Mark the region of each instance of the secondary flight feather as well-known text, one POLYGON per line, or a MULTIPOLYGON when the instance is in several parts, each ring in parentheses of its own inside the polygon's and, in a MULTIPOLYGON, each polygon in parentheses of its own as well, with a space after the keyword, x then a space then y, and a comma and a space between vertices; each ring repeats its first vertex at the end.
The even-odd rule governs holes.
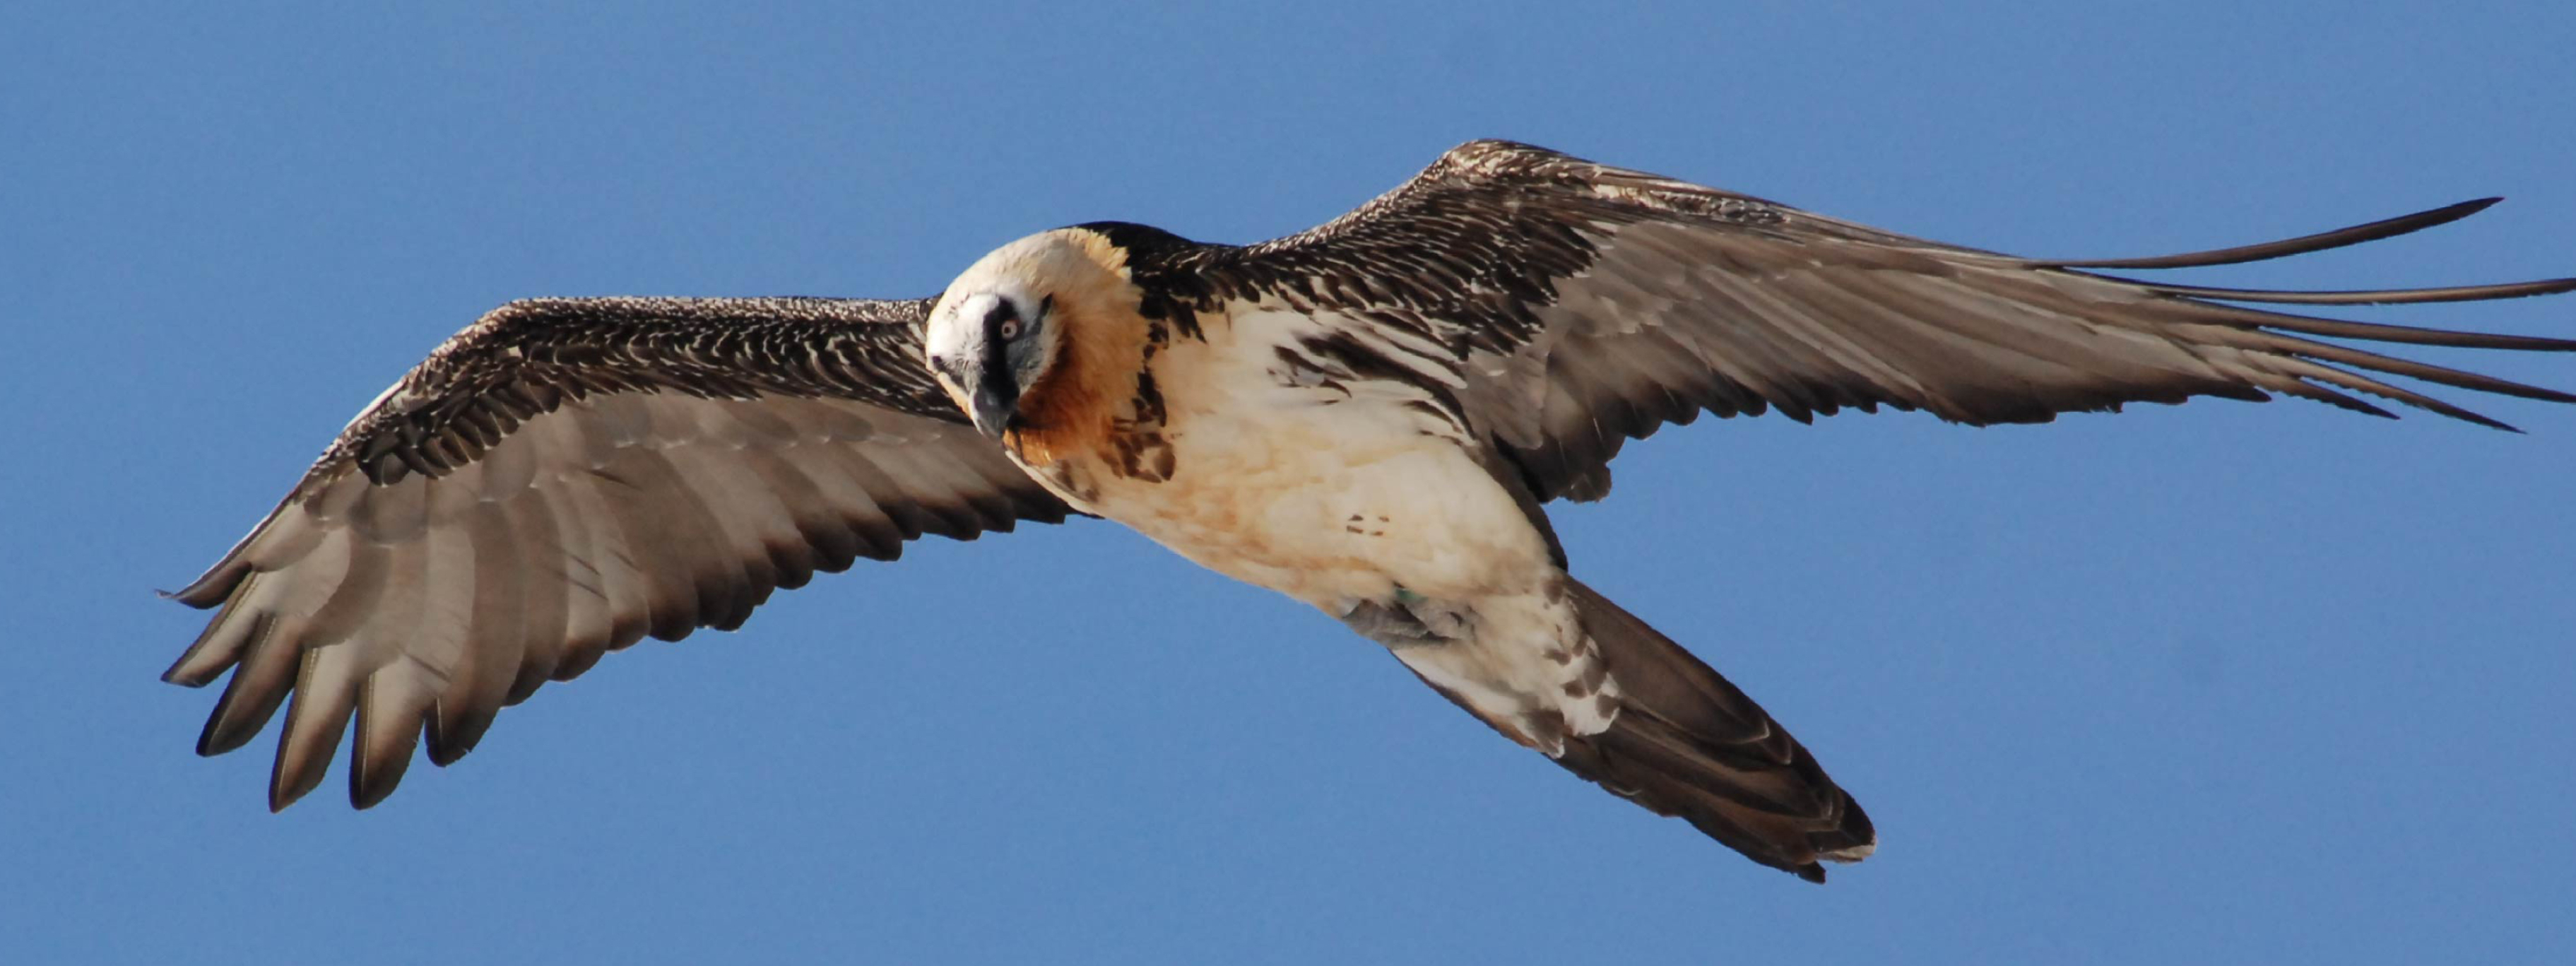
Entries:
POLYGON ((422 739, 441 766, 474 748, 501 709, 639 639, 738 627, 769 594, 931 533, 960 539, 1083 513, 1123 523, 1210 569, 1305 601, 1387 647, 1404 668, 1504 736, 1649 809, 1678 817, 1757 862, 1821 881, 1824 861, 1858 861, 1877 846, 1873 823, 1809 752, 1758 705, 1688 651, 1573 576, 1543 505, 1604 497, 1621 446, 1703 412, 1811 417, 1886 405, 1972 425, 2037 421, 2135 403, 2293 395, 2385 417, 2387 401, 2493 427, 2509 426, 2387 378, 2562 403, 2576 396, 2381 353, 2352 342, 2538 351, 2576 350, 2572 341, 2361 323, 2256 307, 2487 300, 2576 290, 2576 279, 2436 288, 2291 293, 2175 285, 2109 274, 2257 261, 2382 239, 2466 217, 2492 198, 2278 242, 2147 259, 2032 260, 1911 238, 1741 195, 1502 141, 1457 147, 1405 185, 1319 228, 1250 247, 1202 243, 1138 224, 1097 223, 1039 233, 986 255, 933 300, 575 298, 511 303, 457 334, 353 420, 273 512, 178 599, 217 612, 165 678, 197 687, 230 676, 197 745, 203 755, 240 748, 285 707, 268 800, 279 809, 315 788, 350 732, 349 796, 363 808, 392 792, 422 739))

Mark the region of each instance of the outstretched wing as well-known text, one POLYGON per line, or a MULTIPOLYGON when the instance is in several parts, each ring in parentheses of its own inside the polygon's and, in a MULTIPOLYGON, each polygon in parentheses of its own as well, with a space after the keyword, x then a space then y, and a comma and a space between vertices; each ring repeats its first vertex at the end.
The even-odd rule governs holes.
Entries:
POLYGON ((2393 291, 2271 292, 2168 285, 2096 273, 2238 263, 2349 245, 2449 222, 2486 207, 2492 198, 2287 241, 2162 258, 2086 262, 2025 259, 1910 238, 1752 198, 1508 142, 1478 141, 1453 150, 1408 183, 1337 220, 1300 234, 1249 247, 1183 245, 1135 263, 1140 285, 1173 296, 1172 312, 1254 298, 1374 328, 1372 344, 1435 345, 1448 352, 1456 406, 1521 467, 1539 498, 1595 499, 1608 491, 1608 463, 1626 441, 1708 411, 1724 416, 1774 409, 1802 421, 1846 407, 1918 409, 1970 425, 2047 421, 2057 414, 2206 395, 2261 401, 2278 392, 2390 416, 2354 393, 2373 395, 2489 426, 2504 424, 2382 380, 2383 373, 2475 390, 2569 403, 2575 396, 2317 340, 2314 336, 2424 345, 2551 351, 2576 350, 2576 341, 2354 323, 2244 307, 2229 302, 2339 305, 2508 298, 2576 290, 2576 279, 2393 291))
POLYGON ((919 358, 926 301, 620 298, 515 302, 456 334, 354 420, 275 510, 177 600, 219 610, 165 679, 196 687, 233 672, 199 740, 200 755, 227 752, 251 740, 292 693, 270 787, 271 808, 282 808, 317 786, 354 714, 350 796, 363 809, 393 791, 424 733, 432 762, 449 764, 474 747, 499 710, 647 635, 677 640, 699 627, 735 628, 771 593, 865 557, 890 560, 924 532, 965 540, 1025 519, 1060 522, 1069 510, 1018 470, 941 395, 919 358))

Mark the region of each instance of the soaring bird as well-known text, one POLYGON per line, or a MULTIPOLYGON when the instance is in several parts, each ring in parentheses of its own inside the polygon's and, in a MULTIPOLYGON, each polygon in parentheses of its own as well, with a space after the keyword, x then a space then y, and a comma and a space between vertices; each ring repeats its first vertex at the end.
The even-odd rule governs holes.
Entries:
POLYGON ((1746 196, 1507 142, 1478 140, 1452 150, 1405 184, 1324 226, 1250 247, 1202 243, 1142 225, 1102 222, 1042 232, 991 252, 931 300, 561 298, 506 304, 447 341, 354 419, 271 514, 177 599, 217 612, 165 679, 197 687, 231 674, 197 745, 208 756, 243 746, 288 702, 268 797, 280 809, 316 787, 354 715, 349 794, 364 809, 394 790, 422 737, 440 766, 472 750, 503 708, 639 639, 738 627, 769 594, 931 533, 959 539, 1080 513, 1123 523, 1211 570, 1305 601, 1380 644, 1424 683, 1506 737, 1650 810, 1679 818, 1756 862, 1822 882, 1822 861, 1858 861, 1876 847, 1871 819, 1762 707, 1689 652, 1575 577, 1543 507, 1607 495, 1610 462, 1627 441, 1706 413, 1812 417, 1885 406, 1978 426, 2207 396, 2259 401, 2281 393, 2388 417, 2366 395, 2489 426, 2511 428, 2382 377, 2565 403, 2576 396, 2382 354, 2348 341, 2566 352, 2576 341, 2368 324, 2246 306, 2478 301, 2576 290, 2576 279, 2442 288, 2307 292, 2202 288, 2104 274, 2249 262, 2371 241, 2455 221, 2493 198, 2282 241, 2152 259, 2029 260, 1907 237, 1746 196))

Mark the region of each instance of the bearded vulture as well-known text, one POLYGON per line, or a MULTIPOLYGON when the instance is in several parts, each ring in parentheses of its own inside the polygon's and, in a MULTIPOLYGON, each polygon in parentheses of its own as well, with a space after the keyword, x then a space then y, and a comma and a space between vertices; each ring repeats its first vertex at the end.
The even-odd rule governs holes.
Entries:
POLYGON ((1875 848, 1873 823, 1809 752, 1746 695, 1687 651, 1573 576, 1543 505, 1603 498, 1619 448, 1670 423, 1775 410, 1794 420, 1885 406, 1981 427, 2202 395, 2259 401, 2279 392, 2386 417, 2364 394, 2500 429, 2508 426, 2381 377, 2559 402, 2576 396, 2359 349, 2347 341, 2566 352, 2576 341, 2359 323, 2246 307, 2485 300, 2568 291, 2576 280, 2378 291, 2286 292, 2164 284, 2102 273, 2242 263, 2356 244, 2450 222, 2492 204, 2486 199, 2285 241, 2149 259, 2031 260, 1906 237, 1758 199, 1507 142, 1479 141, 1452 150, 1412 180, 1328 225, 1249 247, 1201 243, 1137 224, 1095 223, 1034 234, 985 256, 933 300, 563 298, 506 304, 453 337, 354 419, 271 514, 177 599, 216 613, 165 679, 198 687, 231 673, 197 744, 206 756, 241 747, 287 704, 268 796, 274 810, 315 789, 354 716, 349 795, 363 809, 394 790, 421 739, 441 766, 473 749, 501 709, 639 639, 738 627, 768 595, 932 534, 961 539, 1079 513, 1120 521, 1205 567, 1311 604, 1377 642, 1427 685, 1506 737, 1655 812, 1678 817, 1756 862, 1821 882, 1821 860, 1858 861, 1875 848))

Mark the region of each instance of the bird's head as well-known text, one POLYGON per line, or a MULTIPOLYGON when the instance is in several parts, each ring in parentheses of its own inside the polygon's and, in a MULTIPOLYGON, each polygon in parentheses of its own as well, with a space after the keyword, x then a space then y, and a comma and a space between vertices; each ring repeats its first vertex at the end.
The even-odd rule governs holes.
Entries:
POLYGON ((1111 335, 1095 329, 1133 315, 1138 300, 1124 273, 1124 253, 1096 232, 1077 228, 1050 231, 1022 239, 986 255, 957 278, 933 306, 924 337, 926 363, 943 389, 982 433, 1000 438, 1007 430, 1043 427, 1055 411, 1065 411, 1089 386, 1080 373, 1081 343, 1111 335))

